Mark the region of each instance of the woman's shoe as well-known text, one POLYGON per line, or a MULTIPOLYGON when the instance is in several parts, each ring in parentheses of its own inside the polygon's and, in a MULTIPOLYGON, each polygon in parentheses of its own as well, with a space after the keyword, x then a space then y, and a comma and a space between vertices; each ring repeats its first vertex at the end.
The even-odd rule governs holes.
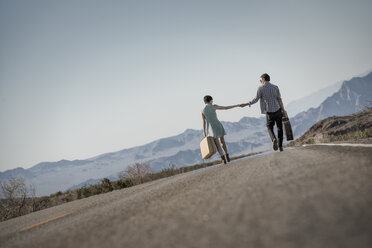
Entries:
POLYGON ((227 162, 230 162, 229 154, 224 155, 226 156, 227 162))
POLYGON ((227 164, 225 156, 221 156, 221 161, 222 159, 223 164, 227 164))

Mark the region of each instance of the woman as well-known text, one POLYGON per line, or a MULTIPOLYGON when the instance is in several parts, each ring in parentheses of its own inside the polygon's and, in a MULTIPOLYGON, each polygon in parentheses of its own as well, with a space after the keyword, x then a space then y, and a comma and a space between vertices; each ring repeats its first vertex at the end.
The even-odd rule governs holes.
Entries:
POLYGON ((231 109, 242 105, 224 106, 213 105, 213 98, 208 95, 204 97, 204 101, 206 105, 202 111, 203 129, 204 137, 210 136, 214 138, 216 145, 218 151, 224 164, 230 161, 229 155, 227 149, 226 142, 225 144, 224 136, 226 133, 223 126, 217 117, 216 110, 224 110, 231 109), (225 152, 225 157, 220 146, 220 141, 225 152))

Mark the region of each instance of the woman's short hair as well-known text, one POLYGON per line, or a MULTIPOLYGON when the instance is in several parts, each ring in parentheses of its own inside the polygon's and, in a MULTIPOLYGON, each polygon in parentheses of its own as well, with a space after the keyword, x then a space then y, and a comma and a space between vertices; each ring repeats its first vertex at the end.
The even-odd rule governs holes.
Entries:
POLYGON ((266 73, 265 73, 261 75, 261 79, 262 78, 266 81, 270 81, 270 76, 266 73))
POLYGON ((209 95, 205 95, 207 96, 204 96, 204 102, 207 103, 208 103, 214 99, 209 95))

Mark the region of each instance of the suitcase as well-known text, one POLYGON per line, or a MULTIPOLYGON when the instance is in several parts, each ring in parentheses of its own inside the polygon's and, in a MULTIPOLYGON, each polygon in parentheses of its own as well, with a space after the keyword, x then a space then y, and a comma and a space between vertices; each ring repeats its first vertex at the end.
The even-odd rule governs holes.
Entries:
POLYGON ((217 150, 215 142, 213 137, 206 137, 201 141, 200 145, 201 153, 203 159, 207 159, 209 158, 216 153, 217 150))
MULTIPOLYGON (((284 132, 287 140, 288 141, 295 139, 293 137, 293 133, 291 125, 288 117, 283 117, 282 120, 284 132)), ((288 116, 287 113, 286 116, 288 116)))

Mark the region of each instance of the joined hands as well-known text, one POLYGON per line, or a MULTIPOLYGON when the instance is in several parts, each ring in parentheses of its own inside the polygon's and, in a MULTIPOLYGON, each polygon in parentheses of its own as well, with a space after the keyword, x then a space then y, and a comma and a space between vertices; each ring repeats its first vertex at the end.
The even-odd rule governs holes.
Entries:
POLYGON ((244 107, 248 106, 248 104, 250 108, 252 106, 248 103, 245 104, 239 104, 239 106, 243 108, 244 107))

